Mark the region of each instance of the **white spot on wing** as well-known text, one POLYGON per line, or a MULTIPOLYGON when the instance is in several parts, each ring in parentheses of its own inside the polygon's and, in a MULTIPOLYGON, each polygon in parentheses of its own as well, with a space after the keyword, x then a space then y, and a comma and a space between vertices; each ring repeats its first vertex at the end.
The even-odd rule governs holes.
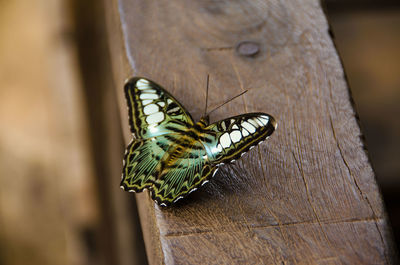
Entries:
POLYGON ((222 151, 222 147, 221 144, 219 144, 215 147, 213 147, 212 146, 211 151, 213 154, 217 154, 221 152, 222 151))
POLYGON ((169 110, 168 113, 173 113, 179 111, 180 108, 179 107, 175 107, 175 108, 169 110))
POLYGON ((209 180, 205 180, 201 185, 202 186, 207 183, 209 182, 209 180))
POLYGON ((217 147, 217 151, 220 152, 221 152, 223 148, 222 148, 221 144, 218 144, 217 147))
POLYGON ((245 121, 242 123, 242 125, 248 132, 253 133, 256 131, 255 127, 249 123, 245 121))
POLYGON ((147 89, 151 87, 149 87, 149 82, 147 80, 141 79, 137 81, 136 85, 139 90, 147 89))
POLYGON ((151 88, 147 85, 141 85, 137 84, 137 88, 140 90, 148 89, 151 88))
POLYGON ((224 121, 222 121, 221 124, 222 129, 225 130, 226 130, 226 126, 224 121))
MULTIPOLYGON (((151 133, 155 133, 159 131, 158 127, 154 125, 152 126, 148 126, 148 128, 151 133)), ((153 138, 150 139, 153 141, 157 140, 153 137, 153 138)))
POLYGON ((231 145, 231 141, 228 133, 224 133, 220 138, 220 142, 223 148, 226 148, 230 146, 231 145))
POLYGON ((219 168, 217 168, 214 172, 212 176, 213 178, 217 172, 219 168))
POLYGON ((149 81, 145 79, 140 79, 140 81, 139 79, 137 83, 140 84, 138 83, 143 84, 149 84, 149 81))
POLYGON ((239 128, 235 123, 232 127, 232 129, 237 129, 238 131, 239 128))
POLYGON ((143 112, 147 115, 149 115, 159 111, 159 107, 155 104, 150 104, 148 105, 143 108, 143 112))
POLYGON ((269 118, 266 116, 260 116, 259 119, 263 124, 264 125, 265 125, 269 122, 269 118))
POLYGON ((251 119, 249 119, 248 122, 253 125, 253 126, 257 128, 258 127, 260 126, 255 120, 251 119))
POLYGON ((242 136, 239 130, 235 130, 230 133, 230 137, 232 141, 233 142, 235 143, 240 141, 242 137, 242 136))
POLYGON ((264 125, 263 121, 262 123, 260 119, 256 118, 255 120, 259 125, 260 126, 264 126, 264 125))
POLYGON ((250 134, 249 133, 245 128, 242 128, 242 133, 243 137, 245 137, 250 134))
POLYGON ((153 102, 154 101, 150 99, 146 99, 141 102, 143 103, 141 104, 146 105, 153 102))
POLYGON ((158 99, 158 95, 156 94, 143 93, 140 95, 140 99, 158 99))
POLYGON ((162 107, 166 106, 165 105, 165 103, 163 102, 158 102, 157 104, 162 107))
POLYGON ((180 196, 178 197, 173 201, 174 203, 179 200, 183 198, 183 196, 180 196))
POLYGON ((143 93, 156 93, 158 92, 154 89, 150 88, 143 90, 143 93))
POLYGON ((150 124, 158 123, 164 120, 164 114, 161 112, 157 112, 152 114, 148 116, 147 115, 146 122, 150 124))

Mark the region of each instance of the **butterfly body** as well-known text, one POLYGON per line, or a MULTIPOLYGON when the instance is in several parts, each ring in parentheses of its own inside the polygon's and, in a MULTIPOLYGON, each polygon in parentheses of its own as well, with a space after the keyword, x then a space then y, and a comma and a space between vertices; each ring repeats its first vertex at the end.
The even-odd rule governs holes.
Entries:
POLYGON ((239 158, 248 150, 266 138, 275 130, 276 122, 272 117, 264 113, 250 113, 229 118, 209 125, 208 116, 202 117, 196 124, 179 102, 160 86, 148 79, 137 77, 129 80, 125 86, 125 92, 128 104, 130 127, 135 137, 128 146, 125 155, 121 186, 125 190, 140 192, 145 189, 149 189, 154 200, 162 206, 169 205, 195 190, 215 174, 220 165, 239 158))

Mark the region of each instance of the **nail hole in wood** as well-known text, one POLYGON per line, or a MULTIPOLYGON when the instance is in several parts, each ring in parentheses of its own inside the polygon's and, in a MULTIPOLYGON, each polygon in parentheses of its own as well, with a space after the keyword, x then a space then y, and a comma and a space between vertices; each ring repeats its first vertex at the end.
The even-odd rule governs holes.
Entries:
POLYGON ((255 42, 249 41, 243 41, 239 43, 238 43, 236 47, 236 50, 239 55, 249 57, 253 57, 257 55, 259 53, 260 49, 259 44, 255 42))

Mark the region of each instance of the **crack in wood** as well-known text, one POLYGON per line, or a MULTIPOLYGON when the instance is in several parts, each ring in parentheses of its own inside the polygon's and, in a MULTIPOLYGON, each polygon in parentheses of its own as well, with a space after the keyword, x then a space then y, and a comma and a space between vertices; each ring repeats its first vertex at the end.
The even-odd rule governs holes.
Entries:
MULTIPOLYGON (((292 155, 300 173, 306 190, 307 199, 310 206, 317 221, 320 226, 322 232, 328 245, 332 248, 331 242, 330 241, 323 228, 322 227, 321 222, 314 205, 311 199, 312 199, 307 181, 304 173, 303 166, 301 162, 302 158, 301 156, 301 152, 299 152, 300 159, 298 160, 295 155, 293 151, 292 150, 292 155)), ((301 147, 299 140, 300 139, 296 122, 296 118, 293 112, 293 120, 295 131, 297 148, 301 147)))
POLYGON ((322 258, 318 260, 317 259, 317 264, 320 264, 322 262, 333 261, 337 261, 339 260, 340 262, 340 258, 336 256, 331 256, 333 257, 328 257, 322 258))
MULTIPOLYGON (((264 229, 286 227, 292 227, 308 225, 316 225, 321 226, 341 224, 365 223, 372 222, 376 222, 377 220, 373 218, 360 218, 362 219, 354 218, 345 220, 334 220, 322 221, 318 222, 317 220, 313 221, 304 221, 283 223, 279 224, 261 225, 255 225, 248 227, 253 230, 260 229, 264 229)), ((172 237, 178 237, 191 236, 204 234, 219 233, 217 234, 225 233, 229 233, 240 232, 240 229, 236 230, 222 230, 225 228, 233 228, 231 226, 222 227, 218 227, 219 230, 215 230, 214 228, 204 229, 199 228, 191 231, 178 231, 168 232, 162 235, 167 238, 172 237)), ((382 218, 378 218, 378 221, 385 220, 382 218)))
POLYGON ((344 156, 343 151, 340 145, 336 135, 336 131, 333 124, 332 116, 330 115, 329 114, 331 128, 333 135, 335 141, 341 157, 344 164, 357 189, 362 199, 366 201, 366 202, 369 206, 373 214, 373 216, 376 216, 375 212, 367 196, 368 195, 365 195, 359 185, 357 180, 353 174, 351 170, 349 165, 344 156))
MULTIPOLYGON (((332 116, 329 114, 331 128, 333 135, 335 141, 341 157, 347 169, 349 174, 353 181, 360 194, 361 198, 366 201, 367 205, 368 205, 372 212, 374 222, 380 238, 382 245, 385 246, 385 244, 383 236, 381 231, 377 223, 378 218, 367 195, 362 191, 361 187, 360 187, 356 178, 353 174, 348 163, 345 158, 341 147, 337 138, 335 128, 334 128, 332 116)), ((389 259, 385 249, 384 253, 385 259, 388 265, 389 263, 389 259)))
MULTIPOLYGON (((267 206, 263 200, 263 203, 265 208, 275 220, 278 224, 279 230, 282 237, 284 241, 286 246, 289 248, 289 246, 287 236, 284 232, 282 226, 281 227, 282 222, 279 219, 268 206, 268 204, 267 206)), ((266 174, 264 168, 264 162, 262 159, 261 150, 260 146, 257 146, 257 150, 261 167, 264 182, 265 186, 267 182, 266 178, 266 174)), ((241 89, 241 91, 245 91, 243 83, 238 70, 234 63, 233 64, 233 59, 231 56, 231 62, 232 68, 233 68, 241 89)), ((246 113, 250 113, 249 112, 244 94, 242 98, 243 99, 244 109, 246 113)), ((272 259, 274 259, 274 258, 270 252, 267 247, 268 252, 272 259)))
MULTIPOLYGON (((232 56, 231 58, 231 63, 236 75, 237 79, 239 83, 240 88, 243 92, 245 90, 241 79, 238 71, 237 68, 233 62, 232 56)), ((243 217, 245 221, 247 228, 248 226, 249 231, 251 231, 249 226, 248 223, 246 216, 244 213, 243 209, 240 203, 240 202, 238 203, 240 211, 243 215, 243 217)), ((248 112, 247 107, 245 100, 244 95, 242 97, 244 104, 245 111, 248 112)), ((239 198, 238 199, 239 201, 239 198)))
POLYGON ((201 48, 201 50, 208 52, 223 51, 230 51, 234 49, 234 47, 233 47, 227 46, 229 47, 215 47, 201 48))
MULTIPOLYGON (((326 241, 330 247, 331 249, 331 243, 326 233, 323 228, 319 217, 313 204, 311 200, 311 195, 309 189, 308 183, 307 183, 303 169, 301 162, 297 159, 293 151, 292 150, 292 155, 298 168, 300 172, 305 186, 308 202, 312 209, 315 217, 325 238, 326 241)), ((296 137, 298 137, 297 127, 295 125, 296 131, 296 137)))

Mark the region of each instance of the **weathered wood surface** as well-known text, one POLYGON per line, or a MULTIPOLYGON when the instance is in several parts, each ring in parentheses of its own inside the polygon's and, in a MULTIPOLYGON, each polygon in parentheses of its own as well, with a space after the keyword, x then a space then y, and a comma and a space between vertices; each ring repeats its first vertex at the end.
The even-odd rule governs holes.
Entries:
POLYGON ((137 196, 149 264, 392 264, 396 262, 393 244, 378 188, 365 149, 341 65, 328 31, 328 26, 318 0, 288 1, 174 1, 116 0, 107 6, 112 60, 114 70, 115 86, 118 92, 126 142, 130 139, 125 101, 122 88, 125 79, 133 75, 145 76, 162 84, 183 103, 196 119, 200 117, 204 107, 206 74, 211 74, 209 105, 214 106, 247 88, 247 94, 215 113, 211 118, 216 120, 245 112, 260 111, 272 114, 278 121, 278 129, 266 143, 259 146, 234 164, 221 169, 210 183, 173 207, 162 209, 154 204, 145 192, 137 196), (251 56, 241 55, 236 45, 245 41, 254 42, 260 50, 251 56))

